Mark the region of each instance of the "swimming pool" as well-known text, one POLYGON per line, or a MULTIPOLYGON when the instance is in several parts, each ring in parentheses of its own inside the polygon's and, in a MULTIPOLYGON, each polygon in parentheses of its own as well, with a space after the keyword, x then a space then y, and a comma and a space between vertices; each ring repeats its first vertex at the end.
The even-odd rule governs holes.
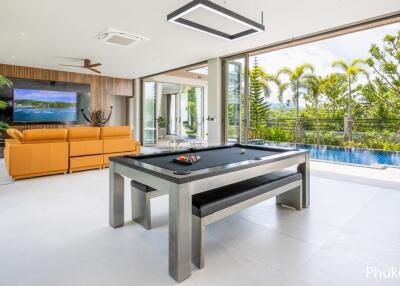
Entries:
POLYGON ((378 164, 383 165, 400 167, 400 152, 392 151, 375 150, 369 149, 350 148, 346 148, 331 146, 322 146, 302 144, 280 143, 276 143, 268 142, 263 144, 267 146, 292 147, 311 151, 310 152, 310 158, 315 160, 334 161, 343 163, 365 165, 376 165, 378 164))

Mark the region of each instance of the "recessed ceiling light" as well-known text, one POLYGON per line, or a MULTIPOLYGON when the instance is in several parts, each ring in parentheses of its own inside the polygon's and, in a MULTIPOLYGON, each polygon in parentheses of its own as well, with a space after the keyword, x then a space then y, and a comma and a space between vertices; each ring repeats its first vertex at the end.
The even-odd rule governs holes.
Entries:
POLYGON ((13 59, 16 57, 13 55, 10 57, 13 59))
POLYGON ((167 20, 171 22, 215 36, 226 39, 230 40, 234 40, 254 33, 261 32, 265 31, 265 26, 250 19, 236 13, 212 2, 208 0, 194 0, 171 13, 167 16, 167 20), (245 26, 249 27, 249 29, 232 35, 226 33, 183 18, 186 15, 200 8, 203 8, 209 11, 239 23, 245 26))
POLYGON ((20 36, 21 34, 21 36, 25 36, 25 32, 21 32, 20 36))

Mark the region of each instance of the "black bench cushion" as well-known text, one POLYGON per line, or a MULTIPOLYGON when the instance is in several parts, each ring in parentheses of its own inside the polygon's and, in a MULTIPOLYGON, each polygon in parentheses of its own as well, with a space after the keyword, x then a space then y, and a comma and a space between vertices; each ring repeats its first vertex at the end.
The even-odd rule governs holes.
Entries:
POLYGON ((204 217, 223 209, 247 200, 295 181, 302 179, 302 174, 294 170, 282 170, 233 184, 218 188, 202 193, 197 194, 192 197, 192 213, 199 217, 204 217), (262 188, 256 188, 262 186, 262 188))
POLYGON ((131 180, 131 187, 133 187, 143 192, 150 192, 155 191, 155 189, 143 184, 133 180, 131 180))

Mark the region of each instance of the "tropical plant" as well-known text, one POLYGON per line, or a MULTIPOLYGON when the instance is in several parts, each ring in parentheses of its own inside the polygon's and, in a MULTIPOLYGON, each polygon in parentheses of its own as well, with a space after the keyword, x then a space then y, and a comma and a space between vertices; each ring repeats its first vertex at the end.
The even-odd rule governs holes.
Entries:
POLYGON ((166 128, 166 123, 165 119, 161 116, 157 118, 158 127, 161 128, 166 128))
POLYGON ((322 93, 325 97, 326 100, 323 104, 323 108, 326 113, 326 118, 334 120, 342 120, 344 113, 344 108, 343 108, 345 104, 343 95, 346 93, 347 87, 347 80, 345 76, 341 74, 334 73, 330 73, 322 79, 320 88, 322 93))
POLYGON ((353 129, 352 112, 352 103, 353 99, 352 94, 352 85, 357 79, 360 74, 364 75, 368 78, 369 76, 368 71, 361 66, 367 63, 361 59, 355 59, 349 64, 342 60, 334 61, 332 64, 333 67, 338 67, 345 76, 346 74, 348 89, 348 110, 346 128, 344 136, 348 141, 353 141, 352 127, 353 129))
POLYGON ((322 83, 323 79, 320 77, 313 75, 308 75, 306 78, 305 83, 306 93, 304 96, 305 100, 311 104, 316 122, 316 143, 320 145, 320 131, 319 112, 319 107, 321 99, 322 91, 321 86, 322 88, 322 83))
POLYGON ((4 135, 6 131, 9 127, 9 126, 6 122, 0 121, 0 137, 4 137, 4 135))
MULTIPOLYGON (((13 85, 11 81, 5 77, 1 75, 0 76, 0 88, 4 86, 9 87, 11 87, 13 85)), ((5 109, 7 107, 7 103, 3 101, 0 100, 0 109, 5 109)))
MULTIPOLYGON (((13 85, 11 81, 5 77, 1 75, 0 76, 0 88, 4 86, 9 87, 10 87, 13 85)), ((6 122, 0 121, 0 134, 3 138, 5 132, 9 127, 9 126, 6 122)), ((7 106, 7 102, 0 100, 0 110, 2 110, 6 108, 7 106)))
POLYGON ((280 69, 277 74, 279 78, 282 75, 287 75, 289 78, 289 83, 286 87, 290 86, 293 93, 293 102, 296 106, 296 118, 295 133, 296 141, 300 140, 300 123, 299 100, 302 92, 304 92, 305 87, 305 83, 308 76, 314 72, 314 65, 307 63, 305 63, 298 66, 293 70, 286 67, 280 69))
MULTIPOLYGON (((367 101, 375 106, 378 112, 377 116, 389 118, 390 116, 395 118, 400 116, 400 31, 395 35, 386 35, 383 39, 383 45, 381 49, 377 44, 372 44, 369 50, 371 57, 366 60, 366 62, 373 70, 375 78, 363 87, 363 93, 367 101)), ((400 127, 397 133, 400 134, 400 127)))
POLYGON ((250 80, 250 99, 249 97, 250 105, 250 126, 252 133, 252 138, 258 138, 261 134, 261 130, 270 116, 270 106, 266 100, 266 99, 270 94, 270 89, 268 83, 266 79, 267 75, 258 65, 256 56, 254 60, 254 65, 249 74, 250 80))
POLYGON ((13 85, 11 81, 7 78, 1 75, 0 76, 0 87, 3 86, 11 87, 13 85))

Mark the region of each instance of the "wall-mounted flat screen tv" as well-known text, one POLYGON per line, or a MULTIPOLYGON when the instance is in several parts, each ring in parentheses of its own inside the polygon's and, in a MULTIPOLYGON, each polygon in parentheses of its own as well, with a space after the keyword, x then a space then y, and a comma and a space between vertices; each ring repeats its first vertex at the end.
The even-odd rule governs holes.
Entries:
POLYGON ((60 91, 48 90, 28 89, 14 88, 13 95, 13 122, 77 122, 77 93, 75 92, 60 91))

